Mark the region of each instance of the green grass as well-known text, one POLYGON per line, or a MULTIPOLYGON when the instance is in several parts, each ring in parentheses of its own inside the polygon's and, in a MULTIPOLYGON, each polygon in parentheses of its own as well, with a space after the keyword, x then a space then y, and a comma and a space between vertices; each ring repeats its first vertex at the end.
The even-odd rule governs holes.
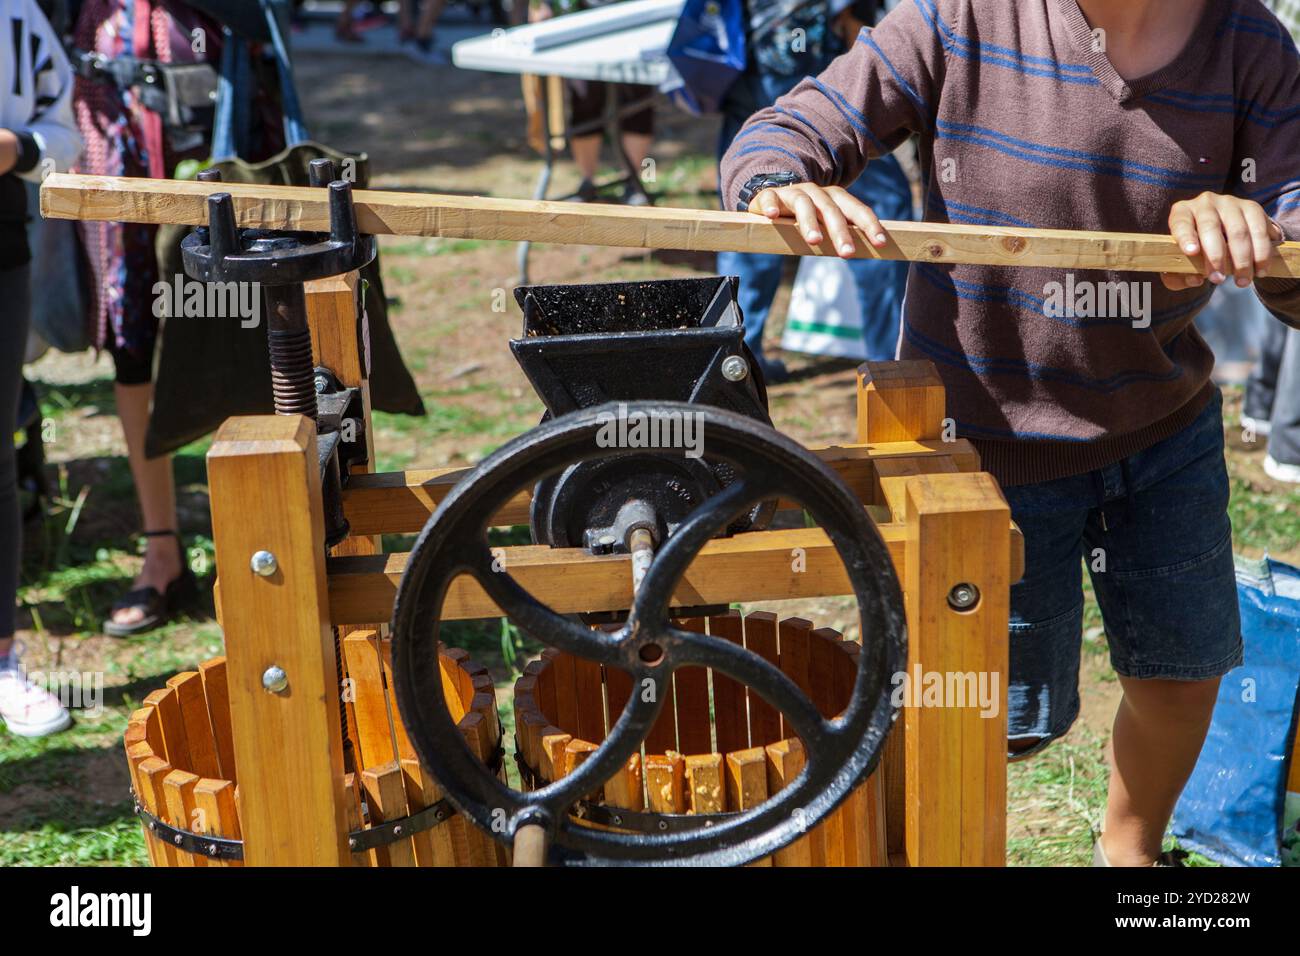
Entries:
POLYGON ((491 242, 486 240, 433 237, 414 241, 386 241, 381 244, 381 253, 384 258, 407 256, 434 256, 455 255, 473 251, 489 246, 491 242))
POLYGON ((1300 541, 1300 494, 1280 495, 1275 492, 1266 494, 1259 492, 1240 476, 1233 476, 1229 512, 1234 531, 1234 543, 1237 548, 1250 547, 1269 552, 1289 551, 1295 549, 1300 541))
MULTIPOLYGON (((87 529, 87 516, 131 499, 133 491, 124 459, 110 459, 101 479, 76 486, 65 468, 59 468, 56 494, 38 525, 28 527, 19 604, 32 618, 32 641, 47 662, 52 655, 59 669, 87 673, 102 681, 102 709, 97 713, 73 710, 74 726, 61 734, 31 741, 0 730, 0 865, 136 865, 147 862, 139 825, 131 810, 121 738, 129 716, 145 696, 171 676, 221 652, 222 637, 208 605, 149 634, 109 642, 87 656, 81 642, 97 635, 113 601, 129 588, 141 542, 132 535, 121 537, 107 528, 87 529)), ((106 399, 104 388, 46 389, 46 414, 57 421, 68 413, 67 402, 106 399)), ((175 457, 179 488, 204 484, 203 443, 188 447, 175 457)), ((201 579, 210 578, 213 562, 212 541, 201 534, 187 541, 189 562, 201 579)))
POLYGON ((121 737, 129 712, 123 707, 109 707, 97 718, 79 718, 70 730, 53 737, 31 740, 6 736, 0 738, 0 798, 13 799, 15 795, 39 792, 40 800, 14 800, 18 809, 6 811, 0 831, 0 866, 31 865, 139 865, 147 862, 143 840, 126 788, 125 764, 121 754, 121 737), (121 785, 116 792, 102 793, 87 786, 87 767, 101 771, 108 760, 122 763, 121 785))
POLYGON ((1041 828, 1029 823, 1031 835, 1010 839, 1008 843, 1008 862, 1013 865, 1087 865, 1092 854, 1091 831, 1100 818, 1106 795, 1106 775, 1104 766, 1098 759, 1101 741, 1079 728, 1072 733, 1070 740, 1057 742, 1035 757, 1011 764, 1008 774, 1008 815, 1016 814, 1021 820, 1043 821, 1041 828), (1059 826, 1062 817, 1071 819, 1070 827, 1059 826))

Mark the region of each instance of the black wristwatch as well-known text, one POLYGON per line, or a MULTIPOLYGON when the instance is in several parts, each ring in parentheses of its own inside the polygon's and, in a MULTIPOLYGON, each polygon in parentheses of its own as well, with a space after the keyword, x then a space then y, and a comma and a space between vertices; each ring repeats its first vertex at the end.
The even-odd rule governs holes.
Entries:
POLYGON ((800 181, 795 173, 788 172, 777 172, 773 173, 760 173, 750 178, 740 189, 736 210, 743 212, 748 211, 749 203, 756 194, 767 188, 788 186, 800 181))

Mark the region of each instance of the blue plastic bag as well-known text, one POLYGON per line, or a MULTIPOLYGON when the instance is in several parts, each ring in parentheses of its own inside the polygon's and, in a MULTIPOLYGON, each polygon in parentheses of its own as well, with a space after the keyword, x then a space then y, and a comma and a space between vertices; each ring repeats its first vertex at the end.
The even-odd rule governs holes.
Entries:
POLYGON ((1198 852, 1223 865, 1262 866, 1295 865, 1294 834, 1284 834, 1284 815, 1291 831, 1295 827, 1286 811, 1288 769, 1296 730, 1297 696, 1300 685, 1300 570, 1274 561, 1250 562, 1238 559, 1237 582, 1245 649, 1243 665, 1223 677, 1208 737, 1194 772, 1175 809, 1171 829, 1183 847, 1198 852))
POLYGON ((675 104, 695 115, 717 112, 726 93, 746 66, 745 12, 742 0, 686 0, 668 47, 667 55, 678 75, 661 89, 675 104))

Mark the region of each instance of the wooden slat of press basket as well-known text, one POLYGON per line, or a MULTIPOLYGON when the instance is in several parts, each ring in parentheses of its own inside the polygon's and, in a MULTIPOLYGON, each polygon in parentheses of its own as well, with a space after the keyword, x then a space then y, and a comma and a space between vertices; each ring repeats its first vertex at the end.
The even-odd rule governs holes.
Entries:
MULTIPOLYGON (((792 781, 804 766, 804 751, 798 738, 780 738, 781 720, 776 711, 769 707, 758 711, 758 736, 777 735, 777 739, 756 744, 690 752, 654 751, 647 744, 644 762, 638 755, 603 788, 606 805, 668 813, 707 813, 732 811, 756 805, 792 781)), ((830 628, 813 628, 809 621, 756 612, 746 617, 732 611, 709 619, 707 630, 715 636, 747 644, 781 668, 807 693, 824 717, 834 717, 846 707, 851 696, 860 648, 830 628)), ((573 694, 579 690, 566 654, 547 649, 516 684, 518 747, 525 760, 547 781, 569 772, 594 746, 563 720, 577 721, 585 701, 564 702, 554 680, 560 674, 573 694)), ((874 773, 824 822, 768 860, 776 866, 884 865, 886 861, 881 771, 874 773)), ((677 737, 701 741, 714 736, 746 745, 754 709, 742 686, 717 673, 711 675, 701 709, 694 683, 676 685, 675 710, 677 737)), ((610 721, 616 720, 631 688, 629 675, 615 668, 606 668, 604 674, 610 721)), ((675 622, 698 632, 705 629, 704 620, 675 622)))

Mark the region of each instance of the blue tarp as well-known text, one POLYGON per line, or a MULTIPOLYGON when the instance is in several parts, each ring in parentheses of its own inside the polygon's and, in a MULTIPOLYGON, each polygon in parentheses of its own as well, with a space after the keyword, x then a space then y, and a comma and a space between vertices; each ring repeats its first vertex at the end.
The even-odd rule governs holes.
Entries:
POLYGON ((1237 580, 1245 652, 1244 664, 1223 678, 1209 734, 1195 770, 1175 810, 1170 828, 1182 847, 1200 853, 1226 866, 1279 866, 1283 858, 1282 833, 1288 767, 1296 729, 1300 678, 1300 570, 1274 561, 1249 562, 1238 559, 1237 580))

